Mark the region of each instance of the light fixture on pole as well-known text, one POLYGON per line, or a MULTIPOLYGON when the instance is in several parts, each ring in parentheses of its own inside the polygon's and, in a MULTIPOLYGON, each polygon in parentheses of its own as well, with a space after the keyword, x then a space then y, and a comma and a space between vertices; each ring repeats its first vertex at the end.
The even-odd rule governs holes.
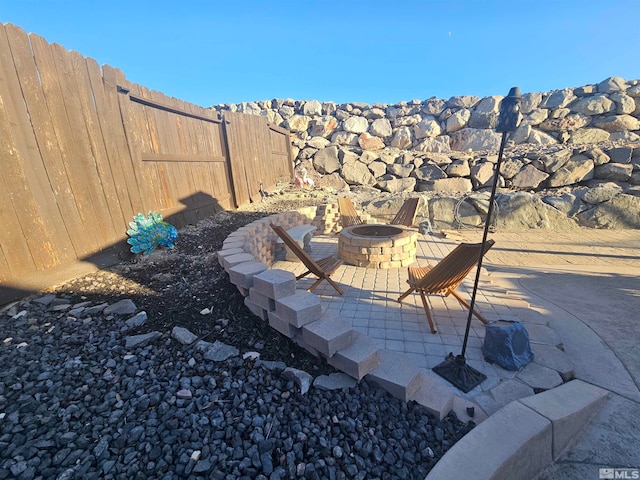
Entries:
POLYGON ((484 381, 487 377, 481 372, 467 364, 465 357, 472 317, 475 306, 477 291, 488 232, 491 222, 498 179, 505 145, 509 134, 517 128, 520 117, 519 113, 521 100, 519 87, 513 87, 507 96, 501 101, 496 132, 502 132, 498 158, 495 168, 494 177, 484 229, 481 248, 475 278, 462 348, 460 355, 455 356, 450 352, 443 362, 433 368, 433 371, 464 392, 468 392, 484 381))

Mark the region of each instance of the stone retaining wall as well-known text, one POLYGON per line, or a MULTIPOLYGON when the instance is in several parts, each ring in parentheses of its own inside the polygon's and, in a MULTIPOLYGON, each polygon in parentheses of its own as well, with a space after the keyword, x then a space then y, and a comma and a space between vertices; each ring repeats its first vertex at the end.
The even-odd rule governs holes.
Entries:
MULTIPOLYGON (((392 105, 326 102, 284 99, 215 106, 222 113, 227 110, 267 116, 272 123, 288 128, 291 132, 296 167, 304 167, 317 186, 342 190, 357 187, 371 187, 379 191, 393 193, 424 192, 436 197, 458 196, 488 189, 493 179, 501 135, 494 131, 502 97, 455 96, 447 100, 432 98, 423 101, 415 100, 392 105)), ((540 93, 525 93, 522 97, 521 124, 510 138, 500 173, 499 185, 503 194, 526 192, 535 194, 535 200, 544 204, 536 216, 569 218, 572 225, 602 228, 640 228, 640 81, 611 77, 597 84, 540 93)), ((513 198, 502 197, 509 205, 501 211, 519 208, 528 197, 516 194, 513 198)), ((540 218, 532 226, 545 226, 549 219, 540 218)))

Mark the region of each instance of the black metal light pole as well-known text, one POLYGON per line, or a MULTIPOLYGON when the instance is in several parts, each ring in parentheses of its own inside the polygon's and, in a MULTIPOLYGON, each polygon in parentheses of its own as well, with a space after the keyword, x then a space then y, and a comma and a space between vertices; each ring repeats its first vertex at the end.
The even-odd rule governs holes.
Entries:
POLYGON ((482 247, 479 257, 464 338, 461 354, 456 356, 450 353, 443 362, 433 368, 436 373, 464 392, 468 392, 484 381, 487 377, 481 372, 468 365, 465 357, 472 317, 474 309, 485 246, 493 212, 494 202, 503 153, 508 134, 516 129, 519 120, 520 98, 520 87, 513 87, 500 104, 498 123, 496 127, 496 132, 503 132, 497 160, 482 241, 482 247))

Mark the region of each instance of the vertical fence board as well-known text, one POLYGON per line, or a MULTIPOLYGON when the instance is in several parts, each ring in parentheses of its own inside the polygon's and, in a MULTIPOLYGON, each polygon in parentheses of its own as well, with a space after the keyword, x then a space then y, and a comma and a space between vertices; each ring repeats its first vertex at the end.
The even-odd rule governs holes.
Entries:
POLYGON ((104 217, 105 222, 109 219, 111 223, 111 232, 110 241, 116 241, 121 238, 126 224, 123 215, 119 197, 112 174, 97 113, 97 104, 94 97, 92 83, 90 79, 88 62, 78 52, 70 51, 69 56, 71 61, 74 66, 80 110, 86 127, 88 143, 94 162, 95 170, 97 174, 97 183, 96 188, 100 189, 97 193, 104 202, 109 218, 104 217))
POLYGON ((82 114, 78 83, 80 66, 76 65, 68 51, 57 44, 51 44, 54 63, 58 74, 66 118, 61 132, 63 141, 66 145, 65 149, 68 153, 66 160, 72 169, 76 184, 74 188, 78 206, 85 221, 85 226, 82 232, 73 232, 73 234, 84 234, 88 227, 95 231, 97 236, 92 247, 92 253, 98 251, 105 241, 109 241, 115 239, 115 234, 106 201, 104 197, 94 157, 90 147, 88 131, 82 114))
MULTIPOLYGON (((167 190, 166 180, 161 177, 152 166, 141 165, 140 151, 143 146, 150 145, 150 139, 144 114, 136 111, 136 107, 142 106, 132 103, 128 95, 118 92, 118 102, 122 117, 126 139, 131 158, 132 173, 136 183, 136 187, 139 192, 141 203, 138 212, 145 213, 150 210, 167 208, 166 194, 162 194, 167 190)), ((115 74, 116 85, 130 89, 135 88, 136 84, 131 84, 125 79, 124 75, 120 70, 112 69, 110 74, 115 74)))
MULTIPOLYGON (((6 176, 7 184, 14 209, 24 237, 23 242, 28 249, 36 268, 42 270, 56 265, 61 257, 65 257, 66 253, 59 244, 60 238, 64 238, 59 227, 59 213, 56 207, 49 181, 43 168, 41 156, 17 74, 17 69, 12 57, 9 36, 21 38, 19 45, 14 45, 22 56, 30 56, 26 34, 20 29, 15 27, 0 31, 0 48, 2 75, 3 79, 0 94, 2 98, 2 123, 0 146, 3 152, 2 175, 6 176)), ((13 265, 18 272, 23 270, 20 265, 13 265)))
POLYGON ((31 36, 31 42, 38 70, 42 83, 45 99, 51 118, 51 125, 54 131, 61 160, 68 177, 70 189, 67 193, 75 203, 78 214, 78 219, 65 218, 65 224, 71 238, 84 236, 86 240, 82 245, 81 255, 93 253, 100 242, 99 229, 89 229, 85 227, 97 218, 90 200, 90 185, 81 177, 84 167, 79 154, 75 147, 73 136, 67 115, 63 90, 54 60, 51 47, 45 40, 37 36, 31 36))
POLYGON ((130 219, 136 214, 144 210, 141 192, 138 186, 134 169, 132 154, 128 145, 124 118, 125 112, 121 112, 119 100, 122 95, 117 90, 118 70, 105 64, 102 68, 102 78, 99 77, 100 72, 95 72, 94 87, 95 102, 105 108, 98 108, 102 130, 110 159, 115 182, 118 188, 123 208, 129 207, 128 215, 124 215, 126 219, 130 219), (102 81, 102 89, 98 87, 102 81), (104 97, 99 93, 103 92, 104 97))
POLYGON ((122 236, 127 228, 127 224, 134 214, 130 194, 128 190, 124 170, 124 165, 128 160, 121 155, 114 126, 121 123, 120 114, 112 109, 105 91, 105 86, 100 68, 96 61, 90 58, 86 58, 86 64, 88 77, 91 88, 91 98, 95 105, 95 135, 94 139, 97 158, 100 158, 101 172, 103 183, 110 181, 111 185, 106 186, 110 191, 110 195, 115 195, 117 202, 116 206, 109 204, 110 209, 118 210, 111 213, 117 230, 122 236))

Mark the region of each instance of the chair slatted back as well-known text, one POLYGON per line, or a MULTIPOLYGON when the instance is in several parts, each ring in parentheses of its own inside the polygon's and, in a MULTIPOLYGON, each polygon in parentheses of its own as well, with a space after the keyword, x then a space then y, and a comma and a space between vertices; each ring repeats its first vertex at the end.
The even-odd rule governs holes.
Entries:
POLYGON ((307 268, 311 272, 318 276, 323 276, 325 273, 313 259, 300 246, 286 231, 283 227, 271 224, 271 227, 283 241, 302 262, 307 268))
POLYGON ((356 211, 355 207, 350 199, 345 197, 346 198, 338 198, 338 204, 340 215, 342 227, 344 228, 356 225, 360 225, 364 223, 356 211))
MULTIPOLYGON (((472 244, 464 243, 460 244, 430 270, 415 286, 415 287, 430 293, 444 293, 456 288, 462 282, 479 260, 482 243, 472 244)), ((490 240, 486 243, 483 255, 493 246, 495 242, 490 240)))
POLYGON ((414 223, 420 199, 419 197, 415 197, 411 198, 408 198, 403 204, 401 208, 391 222, 392 225, 401 225, 409 227, 412 227, 414 223))

